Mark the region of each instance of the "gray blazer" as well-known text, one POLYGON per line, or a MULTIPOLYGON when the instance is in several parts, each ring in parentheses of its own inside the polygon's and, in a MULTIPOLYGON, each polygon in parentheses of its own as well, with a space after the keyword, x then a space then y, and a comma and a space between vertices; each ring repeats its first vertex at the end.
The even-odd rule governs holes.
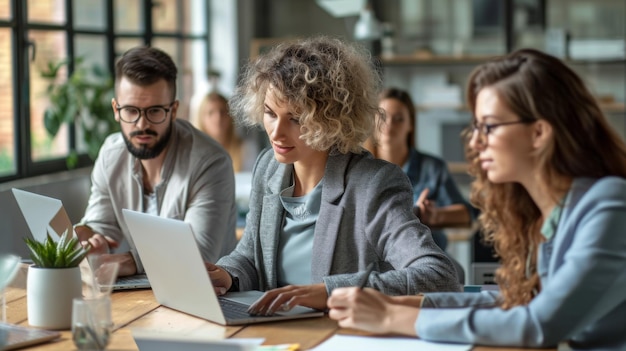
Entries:
POLYGON ((436 307, 422 309, 415 325, 417 334, 425 340, 526 347, 540 347, 553 346, 562 341, 567 341, 574 349, 613 350, 626 350, 626 180, 614 176, 600 179, 577 178, 572 184, 555 234, 550 240, 540 245, 537 270, 540 276, 542 291, 526 306, 518 306, 505 311, 496 307, 496 296, 490 293, 442 294, 426 294, 422 307, 436 307))
MULTIPOLYGON (((327 162, 322 193, 322 201, 314 235, 311 274, 311 284, 324 282, 329 293, 335 288, 356 285, 369 262, 375 262, 375 272, 369 276, 368 286, 388 294, 395 295, 434 291, 460 291, 454 266, 442 251, 435 245, 428 228, 420 223, 412 211, 412 191, 408 179, 399 167, 384 161, 374 159, 368 151, 360 154, 331 154, 327 162)), ((283 226, 284 210, 280 200, 280 191, 292 183, 293 165, 282 164, 276 161, 270 148, 260 154, 255 167, 250 202, 250 207, 243 236, 234 251, 216 262, 234 277, 238 278, 240 290, 266 290, 277 288, 277 257, 279 236, 283 226)))

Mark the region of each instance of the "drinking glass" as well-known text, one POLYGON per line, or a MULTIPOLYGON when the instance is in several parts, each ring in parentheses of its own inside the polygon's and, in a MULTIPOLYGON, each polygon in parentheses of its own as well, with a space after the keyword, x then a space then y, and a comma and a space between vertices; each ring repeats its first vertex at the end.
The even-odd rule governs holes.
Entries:
POLYGON ((113 285, 116 281, 120 265, 119 262, 107 262, 97 255, 90 255, 87 260, 90 268, 88 274, 83 273, 83 279, 86 279, 87 284, 92 288, 88 290, 88 296, 94 298, 107 295, 110 295, 113 285))
POLYGON ((73 300, 72 323, 72 335, 74 343, 79 350, 104 350, 108 344, 113 325, 111 317, 111 301, 110 296, 100 296, 93 298, 76 298, 73 300))

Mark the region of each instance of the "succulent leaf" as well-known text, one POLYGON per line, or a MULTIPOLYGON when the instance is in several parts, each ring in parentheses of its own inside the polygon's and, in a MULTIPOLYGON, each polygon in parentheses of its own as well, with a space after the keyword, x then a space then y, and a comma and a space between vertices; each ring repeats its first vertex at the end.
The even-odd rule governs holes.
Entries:
POLYGON ((56 243, 49 234, 43 243, 37 241, 29 238, 24 238, 25 243, 29 249, 31 258, 36 266, 44 268, 66 268, 78 266, 91 249, 90 245, 82 247, 77 238, 73 236, 73 232, 68 228, 56 243))

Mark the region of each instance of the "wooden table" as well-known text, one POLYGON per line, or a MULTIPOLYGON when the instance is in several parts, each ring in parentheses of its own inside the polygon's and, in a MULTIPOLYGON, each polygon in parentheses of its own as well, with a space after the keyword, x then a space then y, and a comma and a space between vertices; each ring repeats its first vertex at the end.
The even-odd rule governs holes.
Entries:
MULTIPOLYGON (((290 321, 256 324, 248 326, 223 326, 183 313, 161 306, 157 302, 151 290, 131 290, 112 293, 112 317, 114 324, 114 330, 107 350, 138 350, 131 333, 131 329, 137 329, 178 335, 223 338, 265 338, 265 344, 299 343, 304 351, 315 346, 336 333, 347 334, 362 334, 357 331, 339 328, 336 322, 326 317, 290 321)), ((7 304, 7 322, 27 326, 26 298, 25 281, 24 277, 19 277, 5 293, 7 304)), ((49 343, 39 345, 22 350, 76 350, 71 337, 71 330, 61 331, 61 338, 49 343)), ((476 351, 502 350, 515 351, 520 349, 502 348, 474 347, 476 351)))

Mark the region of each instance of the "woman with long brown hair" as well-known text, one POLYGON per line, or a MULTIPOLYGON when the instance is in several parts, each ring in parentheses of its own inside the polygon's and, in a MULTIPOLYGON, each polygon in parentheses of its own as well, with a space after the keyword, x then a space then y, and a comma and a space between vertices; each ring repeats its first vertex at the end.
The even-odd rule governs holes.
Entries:
POLYGON ((469 80, 468 101, 474 114, 473 127, 468 134, 468 157, 473 177, 471 200, 482 212, 479 219, 488 240, 493 242, 503 264, 496 273, 500 292, 433 294, 405 297, 388 297, 372 290, 343 289, 334 291, 329 301, 330 315, 343 326, 382 332, 416 335, 426 340, 462 342, 475 344, 538 347, 553 346, 562 341, 577 349, 626 349, 626 234, 626 145, 608 124, 596 101, 576 74, 558 59, 527 48, 475 68, 469 80))

